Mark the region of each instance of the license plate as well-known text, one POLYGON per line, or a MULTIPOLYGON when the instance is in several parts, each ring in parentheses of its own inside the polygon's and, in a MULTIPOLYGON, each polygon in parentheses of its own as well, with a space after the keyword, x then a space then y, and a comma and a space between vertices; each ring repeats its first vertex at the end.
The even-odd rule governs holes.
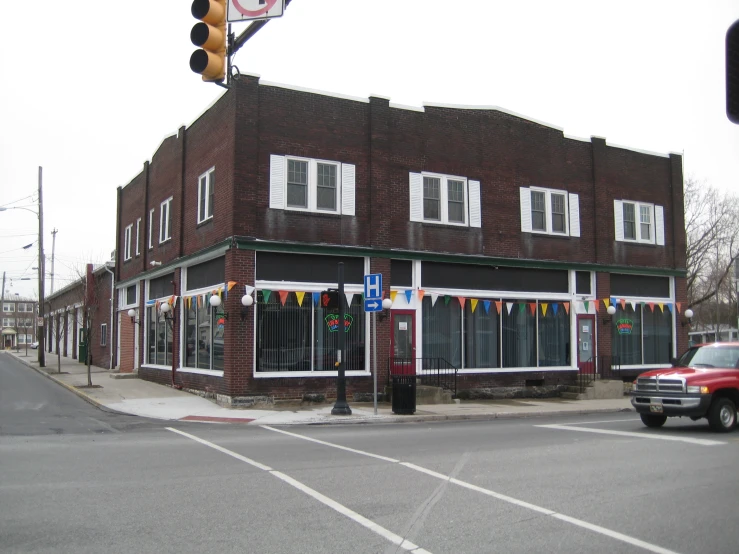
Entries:
POLYGON ((663 405, 661 404, 650 404, 650 412, 657 413, 662 413, 663 411, 663 405))

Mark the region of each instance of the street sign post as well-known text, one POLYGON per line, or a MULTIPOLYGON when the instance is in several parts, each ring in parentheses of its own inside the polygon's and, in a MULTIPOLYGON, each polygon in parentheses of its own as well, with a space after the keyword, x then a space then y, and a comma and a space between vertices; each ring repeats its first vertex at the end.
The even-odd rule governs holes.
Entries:
POLYGON ((365 312, 372 312, 372 328, 373 350, 373 375, 374 391, 373 395, 374 407, 374 415, 377 415, 377 370, 376 319, 376 312, 382 311, 382 274, 369 274, 364 276, 364 308, 365 312))

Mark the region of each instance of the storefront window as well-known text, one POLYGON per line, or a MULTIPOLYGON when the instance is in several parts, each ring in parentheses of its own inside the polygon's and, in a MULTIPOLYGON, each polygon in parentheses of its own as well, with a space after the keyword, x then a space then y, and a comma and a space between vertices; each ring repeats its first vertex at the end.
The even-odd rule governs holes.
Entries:
POLYGON ((210 370, 223 370, 225 316, 222 306, 218 308, 207 308, 199 305, 194 297, 191 304, 185 311, 186 315, 185 367, 196 368, 210 370))
POLYGON ((449 298, 448 303, 443 297, 439 297, 433 305, 431 297, 424 297, 422 305, 423 310, 422 314, 422 345, 424 358, 443 358, 455 367, 462 368, 462 358, 461 307, 456 298, 449 298))
POLYGON ((658 364, 668 364, 672 354, 672 314, 665 306, 664 311, 655 304, 651 309, 647 303, 643 305, 637 304, 633 309, 628 302, 624 307, 617 305, 617 312, 612 316, 613 330, 613 352, 621 365, 658 364))
MULTIPOLYGON (((273 291, 267 298, 262 290, 257 292, 257 371, 336 371, 339 325, 338 311, 321 309, 312 302, 310 292, 305 295, 301 306, 294 292, 289 292, 283 305, 278 293, 273 291)), ((349 316, 345 330, 346 350, 344 357, 346 371, 365 370, 365 317, 361 295, 355 294, 346 312, 349 316)))
POLYGON ((515 303, 509 313, 504 299, 503 303, 502 326, 503 367, 536 367, 536 316, 529 307, 529 303, 515 303))
POLYGON ((173 341, 172 324, 171 320, 165 319, 164 315, 154 306, 147 307, 148 317, 148 356, 147 361, 151 364, 171 366, 173 353, 173 341))
POLYGON ((570 365, 570 315, 561 305, 546 304, 547 310, 544 314, 544 304, 539 304, 538 309, 539 367, 566 366, 570 365))
POLYGON ((464 339, 465 355, 464 368, 491 368, 500 367, 499 332, 498 316, 495 307, 488 303, 488 311, 485 310, 484 302, 480 300, 473 313, 471 301, 465 304, 464 317, 464 339))

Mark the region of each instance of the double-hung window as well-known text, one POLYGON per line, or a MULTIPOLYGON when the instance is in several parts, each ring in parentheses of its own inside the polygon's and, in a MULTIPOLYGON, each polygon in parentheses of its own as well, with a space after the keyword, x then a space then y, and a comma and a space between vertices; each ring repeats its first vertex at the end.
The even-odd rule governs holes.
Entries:
POLYGON ((198 178, 198 211, 197 222, 199 224, 212 218, 214 211, 214 202, 215 168, 212 168, 198 178))
POLYGON ((614 200, 614 207, 615 235, 617 241, 634 242, 648 244, 664 245, 664 210, 662 206, 641 202, 621 200, 614 200))
POLYGON ((100 337, 100 345, 102 346, 106 346, 107 344, 107 324, 103 323, 105 324, 101 324, 100 337))
POLYGON ((172 220, 171 211, 172 197, 171 197, 161 203, 160 214, 160 233, 159 240, 160 244, 170 239, 171 237, 171 224, 172 220))
POLYGON ((124 233, 124 261, 127 261, 131 259, 131 245, 132 223, 125 228, 124 233))
POLYGON ((288 156, 271 155, 270 160, 270 208, 275 209, 349 215, 355 215, 355 165, 338 162, 288 156))
POLYGON ((521 188, 521 207, 522 231, 526 232, 556 235, 564 235, 579 236, 579 198, 577 194, 569 194, 563 191, 530 187, 532 188, 521 188))
POLYGON ((481 227, 480 194, 480 183, 466 178, 429 173, 410 173, 410 220, 413 221, 475 227, 481 227))
POLYGON ((154 216, 155 210, 151 209, 149 213, 148 236, 148 246, 149 250, 153 249, 153 234, 154 216))

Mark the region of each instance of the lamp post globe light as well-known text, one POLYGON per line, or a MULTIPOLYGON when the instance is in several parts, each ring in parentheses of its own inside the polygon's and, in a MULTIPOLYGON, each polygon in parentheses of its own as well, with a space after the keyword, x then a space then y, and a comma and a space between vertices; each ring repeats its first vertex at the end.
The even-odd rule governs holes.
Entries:
POLYGON ((614 315, 616 312, 616 308, 612 305, 608 307, 607 310, 608 315, 614 315))
POLYGON ((387 298, 385 298, 382 302, 382 308, 385 309, 389 309, 391 308, 393 303, 391 299, 387 298))

